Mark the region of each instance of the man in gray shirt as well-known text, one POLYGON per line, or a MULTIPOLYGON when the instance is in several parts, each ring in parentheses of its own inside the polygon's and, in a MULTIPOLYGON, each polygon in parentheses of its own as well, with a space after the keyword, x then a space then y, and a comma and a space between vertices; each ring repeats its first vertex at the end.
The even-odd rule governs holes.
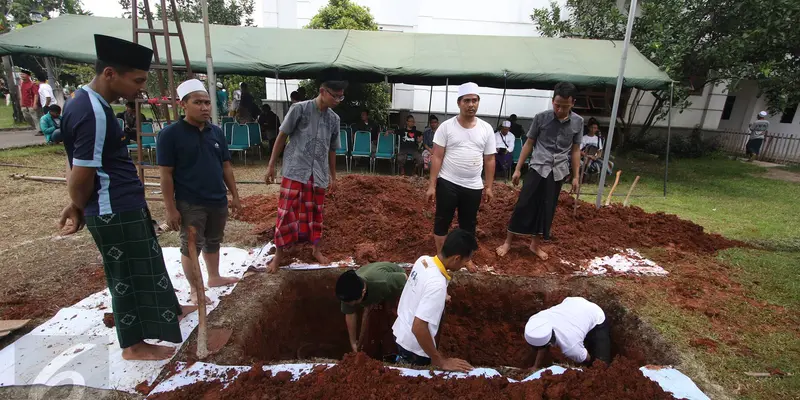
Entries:
POLYGON ((765 136, 769 129, 770 123, 765 119, 769 114, 765 111, 760 111, 756 121, 750 124, 749 128, 750 130, 750 134, 748 142, 746 146, 746 152, 748 157, 748 161, 751 161, 759 155, 761 146, 762 146, 765 136))
MULTIPOLYGON (((554 109, 541 112, 534 117, 519 159, 524 160, 533 152, 531 162, 509 224, 506 242, 495 250, 500 257, 508 253, 514 235, 532 236, 530 248, 540 259, 547 260, 548 254, 541 249, 541 239, 548 240, 562 184, 570 173, 569 169, 571 156, 572 174, 572 192, 576 191, 579 181, 580 151, 583 129, 583 118, 571 111, 575 101, 576 89, 572 83, 562 82, 555 86, 552 103, 554 109)), ((514 186, 520 182, 522 163, 518 163, 512 178, 514 186)))
POLYGON ((282 178, 274 239, 276 254, 268 266, 268 272, 273 273, 277 271, 283 258, 284 249, 294 243, 307 241, 313 244, 313 255, 320 264, 329 264, 320 249, 323 224, 323 210, 326 188, 329 194, 336 188, 335 151, 339 146, 340 118, 333 110, 344 98, 344 91, 348 85, 337 68, 330 68, 322 71, 320 79, 321 83, 318 96, 314 99, 293 104, 280 127, 280 131, 276 139, 265 178, 266 183, 273 183, 275 179, 275 166, 278 156, 283 152, 282 178), (287 146, 287 138, 292 138, 287 146))

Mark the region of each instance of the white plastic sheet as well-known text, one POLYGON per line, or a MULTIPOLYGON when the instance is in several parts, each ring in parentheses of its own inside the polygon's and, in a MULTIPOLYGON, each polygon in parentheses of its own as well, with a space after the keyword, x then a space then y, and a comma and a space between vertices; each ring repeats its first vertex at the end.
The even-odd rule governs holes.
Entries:
MULTIPOLYGON (((0 351, 0 386, 43 384, 49 386, 72 384, 103 389, 114 389, 133 393, 136 385, 143 381, 153 382, 167 361, 127 361, 123 359, 114 328, 107 328, 103 323, 103 314, 111 311, 111 298, 107 289, 87 297, 71 307, 62 309, 52 318, 0 351)), ((163 248, 165 264, 181 304, 189 304, 189 285, 182 271, 179 248, 163 248)), ((249 263, 247 250, 226 247, 221 249, 220 271, 223 275, 242 277, 249 263)), ((218 306, 221 297, 230 293, 234 289, 233 285, 220 288, 209 288, 206 293, 213 303, 207 308, 209 312, 218 306)), ((198 324, 198 315, 195 311, 181 321, 180 327, 184 341, 198 324)), ((207 276, 204 263, 201 258, 201 267, 205 280, 207 276)), ((179 347, 170 343, 159 343, 179 347)))

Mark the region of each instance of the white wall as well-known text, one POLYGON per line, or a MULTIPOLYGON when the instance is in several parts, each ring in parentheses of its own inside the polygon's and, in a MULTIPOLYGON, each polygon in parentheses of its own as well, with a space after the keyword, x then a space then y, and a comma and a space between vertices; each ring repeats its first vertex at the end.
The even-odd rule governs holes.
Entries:
MULTIPOLYGON (((689 97, 690 105, 681 112, 679 109, 673 109, 671 119, 673 127, 680 128, 693 128, 697 126, 702 125, 704 129, 717 129, 719 125, 722 112, 727 97, 725 84, 713 86, 706 86, 703 90, 702 95, 692 96, 689 97)), ((646 92, 639 104, 633 122, 635 124, 643 124, 646 119, 651 107, 655 103, 655 98, 650 92, 646 92)), ((657 122, 653 125, 666 127, 669 119, 665 118, 657 122)), ((627 107, 628 111, 633 105, 630 100, 627 107)))

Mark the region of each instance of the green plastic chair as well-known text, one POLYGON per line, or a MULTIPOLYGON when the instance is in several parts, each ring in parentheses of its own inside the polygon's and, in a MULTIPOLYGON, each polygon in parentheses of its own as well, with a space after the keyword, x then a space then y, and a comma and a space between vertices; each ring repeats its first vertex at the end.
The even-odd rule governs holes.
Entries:
POLYGON ((226 142, 229 146, 232 142, 232 135, 233 129, 236 124, 235 122, 226 122, 224 123, 223 124, 223 128, 226 140, 226 142))
POLYGON ((357 131, 355 133, 353 149, 351 152, 351 160, 357 158, 367 158, 370 163, 370 170, 371 168, 372 159, 371 156, 371 132, 365 131, 357 131))
POLYGON ((257 151, 259 155, 259 159, 262 159, 261 146, 262 141, 261 128, 259 124, 255 122, 251 122, 246 124, 248 128, 249 132, 249 137, 250 143, 257 151))
POLYGON ((229 146, 229 151, 234 152, 239 152, 242 159, 243 157, 246 166, 246 151, 251 147, 250 138, 250 131, 247 125, 237 124, 233 127, 232 134, 232 140, 229 146))
POLYGON ((381 132, 378 136, 376 151, 372 161, 371 171, 375 172, 376 160, 390 160, 393 172, 395 169, 396 159, 395 138, 395 134, 388 134, 385 132, 381 132))
POLYGON ((350 161, 348 141, 349 138, 346 129, 340 129, 340 135, 339 139, 340 145, 336 150, 336 156, 344 156, 346 163, 346 169, 349 173, 350 169, 350 161))

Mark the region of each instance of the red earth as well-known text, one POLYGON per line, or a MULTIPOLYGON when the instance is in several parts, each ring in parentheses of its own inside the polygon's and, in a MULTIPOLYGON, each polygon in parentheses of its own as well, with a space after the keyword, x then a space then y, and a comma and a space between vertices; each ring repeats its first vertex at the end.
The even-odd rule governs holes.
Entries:
POLYGON ((173 392, 159 394, 149 398, 160 400, 187 399, 348 399, 518 399, 673 399, 671 395, 663 391, 660 386, 643 375, 635 363, 623 358, 617 358, 609 365, 600 362, 582 371, 570 370, 558 376, 546 371, 540 379, 522 383, 509 383, 506 378, 493 378, 471 377, 464 379, 444 379, 440 375, 432 378, 414 377, 401 377, 399 371, 385 367, 380 361, 372 359, 363 353, 350 353, 338 364, 329 368, 318 368, 294 382, 284 373, 273 374, 263 371, 261 365, 255 365, 249 372, 241 374, 229 387, 223 389, 219 381, 202 382, 187 386, 173 392))
MULTIPOLYGON (((525 238, 517 238, 509 254, 502 258, 496 255, 495 250, 505 240, 507 224, 520 191, 507 185, 497 184, 495 188, 495 200, 490 204, 482 204, 478 216, 478 238, 480 247, 473 259, 479 265, 490 266, 498 273, 513 275, 540 275, 546 273, 572 274, 587 260, 614 254, 619 248, 638 248, 665 247, 698 254, 706 254, 743 244, 704 231, 703 227, 675 216, 662 213, 648 214, 640 208, 617 205, 597 209, 591 204, 580 201, 577 216, 573 215, 574 199, 565 192, 561 193, 552 229, 552 239, 544 248, 552 256, 546 262, 534 257, 525 238), (563 264, 562 259, 576 265, 563 264)), ((376 261, 414 262, 420 255, 434 253, 432 229, 435 205, 425 201, 426 180, 411 177, 347 175, 339 179, 337 191, 326 198, 322 251, 333 260, 342 260, 352 256, 360 264, 376 261)), ((253 232, 265 240, 271 240, 274 230, 278 195, 258 195, 243 199, 243 210, 234 217, 257 225, 253 232)), ((314 262, 308 245, 297 245, 288 250, 287 265, 295 258, 307 262, 314 262)))

